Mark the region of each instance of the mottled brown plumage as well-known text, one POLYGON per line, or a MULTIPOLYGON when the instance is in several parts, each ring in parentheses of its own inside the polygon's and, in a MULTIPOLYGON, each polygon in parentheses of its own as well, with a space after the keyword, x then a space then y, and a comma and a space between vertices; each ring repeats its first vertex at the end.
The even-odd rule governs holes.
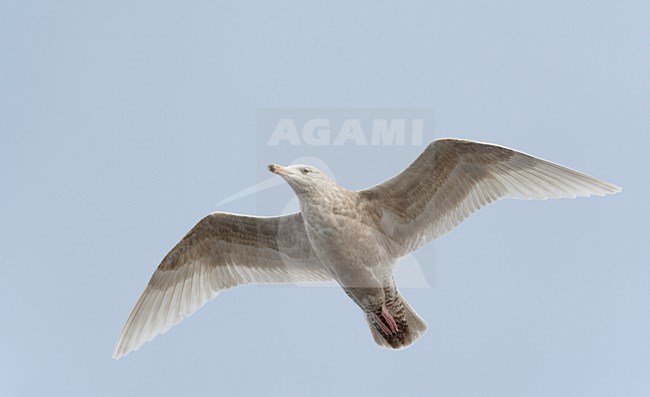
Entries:
POLYGON ((406 170, 382 184, 360 191, 347 190, 337 185, 318 170, 304 165, 285 167, 270 165, 269 170, 284 177, 300 200, 301 212, 291 215, 265 218, 213 212, 203 219, 165 256, 131 313, 118 340, 113 356, 118 358, 139 347, 191 314, 222 290, 246 283, 291 283, 335 280, 364 312, 374 339, 380 345, 395 349, 408 346, 425 332, 427 325, 406 302, 395 286, 391 272, 398 259, 447 232, 476 210, 503 197, 522 199, 543 199, 609 194, 619 192, 620 188, 576 171, 500 146, 456 139, 435 140, 406 170))

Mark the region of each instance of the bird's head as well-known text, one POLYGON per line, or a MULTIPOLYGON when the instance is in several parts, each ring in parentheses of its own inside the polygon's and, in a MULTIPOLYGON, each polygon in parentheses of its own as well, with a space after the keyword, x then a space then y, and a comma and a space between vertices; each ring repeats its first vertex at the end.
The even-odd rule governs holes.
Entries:
POLYGON ((297 194, 303 194, 313 192, 317 192, 322 189, 337 185, 328 177, 328 176, 318 169, 312 166, 301 164, 296 164, 284 167, 276 164, 268 164, 268 170, 282 177, 292 188, 297 194))

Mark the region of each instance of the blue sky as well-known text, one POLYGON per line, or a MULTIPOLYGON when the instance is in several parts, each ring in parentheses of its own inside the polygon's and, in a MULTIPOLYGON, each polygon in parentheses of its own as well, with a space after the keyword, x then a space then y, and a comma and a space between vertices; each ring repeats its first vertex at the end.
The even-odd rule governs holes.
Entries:
MULTIPOLYGON (((562 1, 532 2, 427 1, 417 2, 140 2, 13 2, 0 4, 0 234, 3 276, 0 280, 0 395, 289 395, 602 396, 647 396, 650 390, 650 277, 647 221, 650 69, 650 5, 641 1, 613 2, 562 1), (128 313, 162 257, 202 215, 217 210, 271 216, 266 203, 286 204, 293 193, 284 185, 217 207, 216 203, 264 178, 266 161, 285 163, 297 157, 296 148, 264 146, 257 123, 258 111, 266 109, 434 109, 433 134, 493 142, 546 158, 624 187, 623 194, 601 198, 539 202, 501 201, 481 211, 447 236, 414 254, 432 287, 402 291, 413 307, 429 324, 428 332, 411 348, 394 353, 375 346, 360 312, 338 288, 248 287, 229 290, 168 333, 121 360, 111 360, 111 351, 128 313)), ((343 186, 362 189, 395 175, 419 154, 423 147, 407 146, 373 152, 371 147, 322 148, 318 153, 343 186)))

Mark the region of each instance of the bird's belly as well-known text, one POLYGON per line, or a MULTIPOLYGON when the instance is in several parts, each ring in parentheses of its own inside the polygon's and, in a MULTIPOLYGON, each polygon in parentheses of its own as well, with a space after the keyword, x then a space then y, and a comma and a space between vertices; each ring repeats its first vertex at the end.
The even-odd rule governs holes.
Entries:
POLYGON ((333 217, 326 222, 319 222, 319 227, 311 227, 308 223, 306 230, 314 251, 321 261, 330 271, 335 279, 341 284, 345 286, 362 284, 368 286, 376 281, 381 283, 391 265, 392 261, 382 241, 382 237, 373 229, 355 220, 344 217, 333 217))

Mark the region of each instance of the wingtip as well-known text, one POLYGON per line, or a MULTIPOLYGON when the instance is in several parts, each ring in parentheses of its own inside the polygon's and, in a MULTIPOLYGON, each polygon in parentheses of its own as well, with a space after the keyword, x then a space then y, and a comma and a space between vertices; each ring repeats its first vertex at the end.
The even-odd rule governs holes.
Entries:
POLYGON ((604 188, 602 193, 603 197, 604 195, 617 194, 622 192, 622 188, 619 186, 605 182, 604 181, 605 186, 605 190, 604 188))
POLYGON ((128 354, 128 352, 126 353, 120 352, 118 348, 117 348, 113 351, 112 356, 112 357, 114 360, 118 360, 127 354, 128 354))

